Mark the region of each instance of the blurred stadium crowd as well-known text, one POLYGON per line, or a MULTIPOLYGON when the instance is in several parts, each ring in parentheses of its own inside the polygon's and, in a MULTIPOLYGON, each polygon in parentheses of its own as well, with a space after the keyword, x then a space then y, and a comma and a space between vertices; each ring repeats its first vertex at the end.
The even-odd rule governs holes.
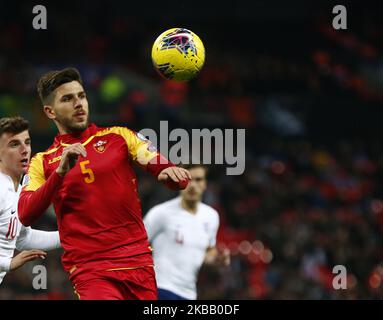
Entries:
MULTIPOLYGON (((45 118, 35 92, 36 78, 44 71, 69 65, 77 67, 82 73, 91 107, 91 118, 99 125, 125 125, 133 129, 152 128, 158 130, 160 120, 169 120, 169 128, 246 128, 246 169, 242 176, 226 176, 224 166, 211 166, 205 201, 219 211, 221 219, 218 245, 231 248, 233 264, 227 269, 202 268, 199 280, 199 299, 383 299, 383 148, 380 140, 383 96, 382 26, 370 11, 362 11, 354 29, 346 32, 337 32, 331 28, 330 19, 319 12, 315 18, 284 19, 283 32, 275 20, 232 19, 230 27, 212 28, 214 22, 202 18, 183 26, 196 32, 204 42, 207 50, 206 65, 198 78, 190 83, 175 83, 161 80, 151 67, 150 48, 157 35, 169 27, 182 24, 182 19, 165 23, 165 18, 140 20, 109 7, 107 13, 97 6, 87 7, 86 17, 78 13, 86 9, 79 3, 76 11, 68 7, 50 11, 49 31, 43 34, 27 30, 24 25, 3 17, 0 33, 0 117, 19 114, 30 120, 33 151, 38 152, 48 147, 55 134, 55 127, 45 118), (334 290, 332 286, 332 267, 343 264, 348 270, 348 290, 334 290)), ((50 253, 43 263, 48 269, 48 289, 37 292, 31 287, 33 263, 7 275, 0 289, 0 299, 76 299, 60 263, 60 251, 50 253)), ((137 170, 144 215, 152 206, 177 195, 160 186, 148 175, 137 170)), ((38 227, 53 230, 57 227, 52 212, 39 222, 38 227)))

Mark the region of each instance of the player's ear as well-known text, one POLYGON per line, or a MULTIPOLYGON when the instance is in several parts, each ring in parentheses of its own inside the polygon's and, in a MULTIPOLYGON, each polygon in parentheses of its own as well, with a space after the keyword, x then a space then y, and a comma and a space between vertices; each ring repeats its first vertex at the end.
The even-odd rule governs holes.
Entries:
POLYGON ((52 107, 53 106, 48 105, 44 105, 43 110, 46 115, 49 119, 53 119, 52 120, 56 118, 55 113, 52 107))

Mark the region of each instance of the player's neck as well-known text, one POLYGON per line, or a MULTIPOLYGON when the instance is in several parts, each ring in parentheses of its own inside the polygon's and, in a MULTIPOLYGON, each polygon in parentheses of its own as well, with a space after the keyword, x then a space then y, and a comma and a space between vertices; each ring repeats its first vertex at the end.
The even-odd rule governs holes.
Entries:
POLYGON ((86 128, 79 130, 71 130, 71 129, 60 126, 57 126, 58 130, 60 135, 65 135, 67 134, 75 136, 80 136, 85 130, 86 132, 86 128))
POLYGON ((60 135, 73 134, 73 132, 67 128, 66 128, 62 126, 58 125, 57 127, 60 135))
POLYGON ((198 201, 188 201, 184 199, 182 199, 181 204, 182 208, 186 210, 187 211, 192 214, 196 214, 198 205, 198 201))
POLYGON ((5 168, 0 164, 0 172, 10 177, 11 178, 14 185, 14 190, 17 191, 21 178, 22 175, 18 175, 14 174, 5 168))
POLYGON ((64 135, 68 134, 73 135, 80 134, 80 133, 85 130, 82 130, 76 131, 72 130, 68 127, 66 127, 60 124, 61 123, 56 123, 58 130, 60 135, 64 135))
POLYGON ((63 127, 59 125, 57 125, 57 128, 60 135, 63 135, 71 133, 63 127))

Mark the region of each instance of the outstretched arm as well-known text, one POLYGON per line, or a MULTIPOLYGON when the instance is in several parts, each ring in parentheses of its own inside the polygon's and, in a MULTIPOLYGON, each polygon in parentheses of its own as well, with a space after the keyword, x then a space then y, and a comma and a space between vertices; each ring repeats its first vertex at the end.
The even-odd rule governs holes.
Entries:
POLYGON ((37 249, 49 251, 50 250, 56 249, 60 247, 60 240, 58 231, 51 231, 51 232, 32 229, 33 228, 22 226, 19 237, 17 239, 16 244, 16 248, 21 251, 24 250, 37 249))
POLYGON ((23 251, 18 254, 12 258, 10 257, 0 257, 0 272, 6 271, 5 272, 11 271, 17 269, 22 266, 26 263, 30 261, 35 260, 40 258, 45 259, 46 255, 46 253, 40 250, 29 250, 27 251, 23 251))
POLYGON ((180 190, 185 189, 191 179, 190 173, 185 169, 177 167, 170 161, 160 153, 157 150, 153 144, 139 133, 136 133, 126 128, 121 128, 121 133, 124 137, 127 144, 131 159, 137 164, 142 167, 154 176, 158 181, 162 182, 171 189, 176 190, 180 190))

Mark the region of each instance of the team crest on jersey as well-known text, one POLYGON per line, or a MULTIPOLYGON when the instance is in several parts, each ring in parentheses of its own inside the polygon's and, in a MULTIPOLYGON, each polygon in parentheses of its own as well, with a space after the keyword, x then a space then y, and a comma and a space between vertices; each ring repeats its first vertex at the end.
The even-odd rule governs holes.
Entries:
POLYGON ((138 132, 136 134, 139 140, 140 139, 142 141, 148 141, 148 139, 142 134, 138 132))
POLYGON ((106 140, 99 140, 99 141, 93 144, 94 149, 98 152, 101 153, 103 153, 105 151, 107 142, 106 140))

